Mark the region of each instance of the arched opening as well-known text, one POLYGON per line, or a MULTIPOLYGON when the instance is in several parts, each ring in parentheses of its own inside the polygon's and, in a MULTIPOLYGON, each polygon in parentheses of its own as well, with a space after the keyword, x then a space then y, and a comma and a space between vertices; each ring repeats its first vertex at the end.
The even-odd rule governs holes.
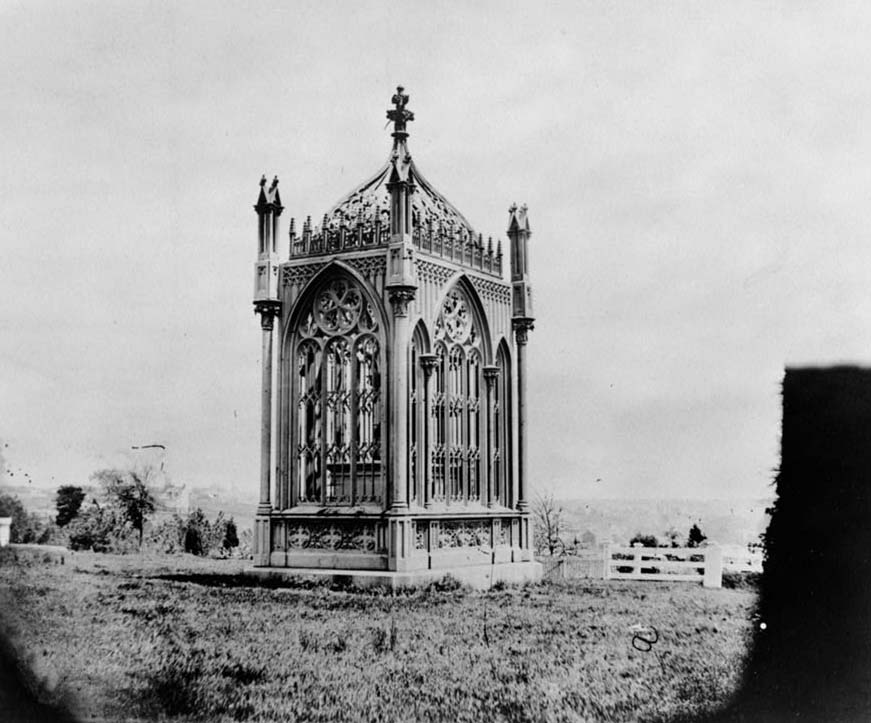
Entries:
POLYGON ((293 417, 290 429, 291 504, 350 505, 381 502, 384 488, 383 449, 382 431, 385 427, 382 381, 384 362, 384 325, 379 310, 360 281, 338 267, 310 286, 294 315, 295 323, 289 336, 290 356, 292 362, 290 412, 293 417))
POLYGON ((511 478, 512 463, 511 448, 511 374, 510 353, 506 341, 502 339, 497 350, 496 363, 498 374, 493 390, 493 410, 492 415, 494 432, 493 437, 493 449, 491 455, 494 495, 495 501, 507 507, 513 506, 511 478))
POLYGON ((434 500, 450 503, 480 502, 482 498, 482 449, 486 448, 486 437, 482 373, 485 341, 480 314, 476 312, 463 284, 458 283, 445 297, 440 307, 434 330, 436 363, 433 371, 431 409, 433 427, 430 466, 434 500))
POLYGON ((428 435, 426 412, 426 375, 421 362, 421 356, 429 352, 428 334, 422 319, 415 327, 409 347, 408 358, 409 367, 408 410, 408 470, 409 502, 425 505, 426 463, 426 446, 428 435))

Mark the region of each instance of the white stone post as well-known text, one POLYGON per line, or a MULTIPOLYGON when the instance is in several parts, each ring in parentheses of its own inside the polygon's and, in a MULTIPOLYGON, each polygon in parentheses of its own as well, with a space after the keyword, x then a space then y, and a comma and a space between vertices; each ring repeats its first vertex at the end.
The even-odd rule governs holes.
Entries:
POLYGON ((703 548, 705 556, 705 560, 703 586, 711 588, 722 588, 722 567, 723 555, 721 547, 715 545, 703 548))
POLYGON ((602 543, 601 548, 603 565, 602 572, 602 576, 604 580, 609 580, 611 577, 611 548, 610 543, 602 543))

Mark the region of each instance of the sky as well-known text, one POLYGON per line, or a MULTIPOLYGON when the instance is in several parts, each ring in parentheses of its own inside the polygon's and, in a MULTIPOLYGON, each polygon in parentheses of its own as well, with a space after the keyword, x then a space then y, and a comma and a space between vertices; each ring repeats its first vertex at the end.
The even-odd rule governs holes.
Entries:
POLYGON ((165 466, 178 484, 224 487, 256 500, 259 474, 260 328, 252 309, 258 181, 263 173, 280 177, 284 248, 289 217, 319 219, 341 196, 380 168, 392 145, 384 113, 398 83, 411 95, 410 151, 426 177, 484 234, 504 239, 510 203, 527 203, 533 232, 530 249, 536 321, 528 346, 531 487, 565 498, 767 497, 779 453, 780 385, 785 365, 869 363, 871 350, 871 117, 871 12, 863 3, 711 2, 45 2, 0 3, 0 447, 6 483, 79 484, 138 445, 165 444, 165 466))

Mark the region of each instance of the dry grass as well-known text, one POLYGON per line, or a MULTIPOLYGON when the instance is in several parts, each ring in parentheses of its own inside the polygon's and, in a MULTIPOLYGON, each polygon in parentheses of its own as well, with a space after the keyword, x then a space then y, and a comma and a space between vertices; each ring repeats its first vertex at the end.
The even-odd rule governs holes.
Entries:
POLYGON ((192 720, 437 720, 481 721, 665 720, 677 716, 698 717, 726 702, 738 682, 755 594, 746 590, 711 590, 688 584, 595 582, 510 588, 484 593, 435 589, 395 595, 337 590, 319 586, 267 589, 246 584, 238 561, 207 561, 186 557, 163 558, 78 554, 62 566, 7 553, 0 556, 0 606, 3 628, 34 673, 31 684, 44 699, 65 705, 82 718, 192 720), (631 625, 655 624, 661 637, 650 653, 632 648, 631 625))

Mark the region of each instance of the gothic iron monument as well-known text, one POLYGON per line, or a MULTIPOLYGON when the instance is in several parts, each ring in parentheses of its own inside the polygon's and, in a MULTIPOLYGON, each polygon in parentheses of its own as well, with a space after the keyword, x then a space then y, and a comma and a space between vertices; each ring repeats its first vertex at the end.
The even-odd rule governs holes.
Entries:
POLYGON ((528 268, 529 225, 525 206, 509 209, 510 284, 504 282, 501 243, 487 240, 423 177, 407 149, 408 97, 399 86, 386 117, 393 122, 393 145, 387 164, 325 214, 320 225, 289 223, 289 258, 280 262, 277 251, 278 220, 283 210, 276 180, 263 179, 255 208, 259 223, 254 305, 262 324, 262 431, 260 497, 255 524, 254 567, 339 573, 361 582, 380 581, 390 585, 414 584, 450 574, 476 585, 538 578, 541 567, 533 561, 528 496, 525 345, 533 324, 528 268))

